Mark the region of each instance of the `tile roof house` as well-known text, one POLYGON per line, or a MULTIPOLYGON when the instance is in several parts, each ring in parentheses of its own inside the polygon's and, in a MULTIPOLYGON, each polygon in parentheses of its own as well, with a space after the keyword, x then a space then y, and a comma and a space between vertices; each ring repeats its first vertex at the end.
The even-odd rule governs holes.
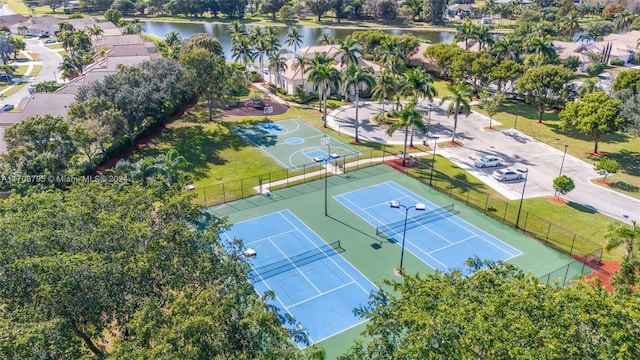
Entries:
MULTIPOLYGON (((285 61, 286 66, 286 70, 282 71, 279 77, 270 71, 266 80, 280 88, 284 89, 288 95, 294 95, 298 88, 303 89, 305 95, 316 91, 314 84, 308 81, 309 72, 303 75, 300 69, 294 69, 295 59, 292 58, 285 61)), ((325 53, 329 56, 333 57, 336 61, 334 68, 341 72, 345 67, 338 58, 340 46, 334 44, 332 45, 322 45, 305 47, 298 50, 298 53, 303 55, 309 60, 314 59, 316 53, 325 53)), ((372 68, 374 76, 379 76, 382 70, 381 66, 373 62, 360 57, 357 64, 359 67, 368 66, 372 68)))
POLYGON ((626 63, 630 62, 638 51, 636 46, 640 35, 640 31, 631 31, 624 34, 611 34, 604 37, 602 41, 592 42, 593 43, 572 42, 554 41, 553 45, 560 59, 565 59, 571 56, 577 56, 580 60, 580 65, 583 70, 592 62, 589 58, 589 54, 593 53, 598 54, 602 53, 607 46, 611 45, 610 60, 622 60, 626 63))
MULTIPOLYGON (((36 115, 53 114, 51 115, 66 117, 69 105, 73 103, 79 88, 103 79, 108 75, 116 73, 118 65, 134 66, 146 61, 162 57, 156 51, 154 47, 143 41, 139 35, 124 35, 110 23, 98 23, 93 20, 78 22, 73 26, 77 29, 84 27, 89 27, 93 24, 113 30, 114 35, 104 36, 94 40, 94 45, 99 44, 105 48, 103 56, 97 58, 95 62, 87 66, 82 75, 69 81, 56 91, 52 93, 32 93, 29 97, 25 97, 17 107, 18 111, 0 113, 0 124, 7 125, 18 123, 27 118, 36 115)), ((44 34, 45 28, 57 28, 59 19, 55 23, 50 16, 45 21, 37 20, 31 23, 31 31, 37 31, 44 34)))

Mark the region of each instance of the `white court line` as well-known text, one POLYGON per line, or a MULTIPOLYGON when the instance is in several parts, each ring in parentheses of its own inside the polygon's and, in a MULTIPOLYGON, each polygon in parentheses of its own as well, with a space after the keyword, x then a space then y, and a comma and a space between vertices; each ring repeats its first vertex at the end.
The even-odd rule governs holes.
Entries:
MULTIPOLYGON (((361 284, 352 277, 350 273, 346 272, 344 268, 343 268, 334 261, 331 256, 327 256, 328 259, 349 278, 354 282, 368 295, 369 291, 364 288, 361 284)), ((317 246, 307 235, 307 234, 299 230, 303 235, 312 245, 317 246)), ((324 242, 322 237, 315 233, 314 231, 307 227, 308 230, 319 239, 324 242)), ((351 264, 351 268, 360 273, 364 279, 368 280, 369 279, 352 265, 351 264)), ((290 212, 291 216, 301 223, 304 224, 296 215, 290 212)), ((371 285, 373 285, 377 290, 377 286, 369 281, 371 285)), ((342 256, 336 251, 335 255, 342 256)), ((296 225, 292 223, 287 219, 292 226, 296 225)), ((347 260, 343 258, 346 263, 350 264, 347 260)))
POLYGON ((305 274, 306 273, 302 272, 298 266, 272 241, 271 242, 274 247, 284 255, 286 260, 288 260, 289 263, 294 266, 294 269, 304 277, 319 294, 321 292, 305 274))
POLYGON ((358 284, 354 281, 352 281, 331 289, 327 291, 323 292, 319 292, 318 294, 298 302, 290 305, 289 308, 294 307, 298 305, 303 304, 326 294, 328 294, 348 286, 354 284, 358 284))
POLYGON ((428 253, 430 254, 441 251, 441 250, 457 245, 469 240, 478 237, 479 239, 483 239, 481 238, 474 234, 474 235, 465 239, 461 240, 457 242, 450 243, 450 244, 437 249, 430 252, 428 253))
MULTIPOLYGON (((456 215, 457 216, 453 216, 447 217, 444 219, 469 233, 473 234, 497 247, 497 245, 487 240, 489 239, 493 239, 504 245, 506 247, 514 250, 518 254, 514 256, 522 255, 523 252, 481 229, 456 215)), ((501 248, 501 250, 509 255, 514 255, 513 251, 509 251, 505 248, 501 248)), ((407 189, 408 192, 418 198, 423 198, 407 189)), ((397 186, 401 186, 392 181, 391 182, 397 186)))

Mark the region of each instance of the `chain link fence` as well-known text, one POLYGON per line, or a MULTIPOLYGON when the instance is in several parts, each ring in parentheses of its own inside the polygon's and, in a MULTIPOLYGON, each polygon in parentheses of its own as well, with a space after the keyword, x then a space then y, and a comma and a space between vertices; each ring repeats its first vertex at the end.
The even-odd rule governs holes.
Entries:
MULTIPOLYGON (((430 155, 421 159, 411 156, 409 160, 414 166, 408 168, 396 166, 407 174, 432 187, 444 194, 495 219, 505 225, 513 227, 544 244, 561 252, 574 259, 574 261, 540 278, 542 282, 550 284, 567 285, 571 279, 566 276, 570 273, 583 273, 587 266, 596 270, 600 267, 603 251, 602 246, 561 226, 532 213, 520 210, 519 204, 507 203, 499 193, 484 191, 484 185, 470 183, 464 178, 452 177, 433 168, 430 155)), ((258 197, 253 200, 248 198, 261 193, 271 200, 279 198, 290 198, 322 189, 325 184, 313 181, 327 177, 327 186, 335 186, 350 181, 371 176, 369 172, 357 173, 352 171, 368 168, 383 163, 400 164, 403 154, 390 151, 386 146, 357 155, 345 156, 331 160, 330 164, 336 167, 340 176, 336 176, 321 164, 311 163, 295 170, 287 169, 247 178, 208 186, 197 189, 197 204, 202 207, 209 207, 241 199, 245 199, 257 206, 261 204, 264 198, 258 197)))

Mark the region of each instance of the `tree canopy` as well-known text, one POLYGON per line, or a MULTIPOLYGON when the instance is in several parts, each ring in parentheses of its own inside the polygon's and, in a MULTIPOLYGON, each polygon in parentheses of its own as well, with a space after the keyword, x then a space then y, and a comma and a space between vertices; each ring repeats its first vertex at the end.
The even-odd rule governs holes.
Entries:
POLYGON ((619 116, 620 112, 619 106, 621 101, 613 99, 608 95, 601 91, 596 91, 585 95, 577 102, 571 102, 567 103, 565 109, 561 111, 560 116, 562 123, 562 127, 566 129, 574 127, 580 132, 593 138, 595 143, 594 146, 594 153, 598 153, 598 144, 601 137, 605 134, 617 131, 622 127, 624 120, 619 116))
POLYGON ((367 341, 359 341, 341 359, 493 359, 533 358, 558 359, 614 358, 637 358, 640 354, 637 344, 640 329, 637 325, 637 312, 640 308, 636 298, 612 295, 602 288, 582 283, 567 287, 559 287, 539 283, 537 278, 505 263, 491 264, 473 260, 471 270, 476 271, 473 276, 466 276, 466 272, 456 271, 423 275, 407 275, 400 281, 384 281, 392 290, 382 290, 372 295, 370 302, 357 310, 360 315, 370 320, 363 335, 367 337, 367 341))
POLYGON ((57 191, 12 197, 0 203, 0 248, 4 249, 0 263, 0 327, 1 331, 0 358, 79 358, 88 354, 118 358, 179 358, 202 359, 301 358, 302 354, 289 336, 297 332, 282 326, 278 313, 253 292, 245 277, 246 263, 241 259, 238 244, 222 249, 217 233, 226 226, 225 220, 203 216, 191 203, 193 194, 174 186, 168 189, 131 183, 122 186, 112 183, 82 183, 65 192, 57 191), (194 224, 207 224, 200 231, 194 224))

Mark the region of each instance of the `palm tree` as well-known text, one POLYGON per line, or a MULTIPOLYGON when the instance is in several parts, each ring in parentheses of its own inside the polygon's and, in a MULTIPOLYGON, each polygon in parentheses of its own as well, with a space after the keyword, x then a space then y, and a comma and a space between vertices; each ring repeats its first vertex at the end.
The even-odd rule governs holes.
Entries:
POLYGON ((479 50, 484 50, 485 45, 490 47, 494 43, 493 36, 490 31, 489 27, 482 25, 474 27, 476 28, 472 35, 472 39, 479 44, 479 50))
MULTIPOLYGON (((433 78, 422 68, 413 68, 404 73, 405 82, 402 91, 403 94, 413 96, 419 103, 421 97, 425 97, 432 101, 434 96, 437 96, 437 91, 433 84, 433 78)), ((413 137, 414 133, 412 127, 411 132, 410 146, 413 147, 413 137)))
MULTIPOLYGON (((61 79, 71 79, 75 78, 81 74, 81 70, 79 68, 77 60, 75 58, 68 55, 63 55, 63 59, 58 68, 61 73, 61 79)), ((81 65, 80 68, 81 69, 81 65)))
POLYGON ((571 11, 562 18, 561 23, 561 28, 569 33, 569 39, 573 39, 575 32, 580 29, 579 16, 576 11, 571 11))
POLYGON ((340 73, 334 68, 335 60, 326 56, 327 55, 317 53, 316 56, 312 62, 311 72, 308 79, 318 88, 319 96, 321 96, 323 100, 323 123, 324 127, 327 127, 326 119, 327 111, 327 97, 332 87, 338 87, 340 83, 340 73))
POLYGON ((461 82, 455 86, 449 84, 446 89, 451 93, 442 98, 440 105, 445 101, 449 100, 450 102, 447 112, 447 116, 453 115, 454 119, 454 124, 452 134, 451 143, 455 142, 456 131, 458 122, 458 116, 461 111, 467 116, 470 114, 470 103, 473 94, 473 90, 466 82, 461 82))
POLYGON ((548 34, 544 37, 535 37, 529 38, 526 44, 527 51, 529 54, 536 55, 538 58, 536 65, 539 65, 547 60, 554 59, 557 55, 556 51, 553 46, 552 39, 548 34))
POLYGON ((609 228, 605 235, 606 240, 605 249, 609 251, 623 244, 625 252, 624 259, 626 261, 633 261, 638 258, 640 250, 640 224, 632 220, 630 228, 625 225, 621 225, 617 223, 613 223, 609 228))
POLYGON ((339 42, 340 48, 337 54, 340 63, 346 66, 353 64, 357 64, 358 57, 361 53, 356 40, 351 37, 349 34, 345 39, 339 42))
POLYGON ((386 64, 394 63, 395 59, 401 56, 398 50, 398 45, 395 39, 389 36, 385 36, 381 41, 379 47, 374 51, 378 54, 375 57, 377 62, 386 67, 388 66, 386 64))
POLYGON ((254 44, 254 45, 261 39, 265 37, 265 34, 264 27, 260 26, 256 26, 250 30, 248 35, 254 44))
POLYGON ((305 92, 306 92, 305 81, 306 74, 307 74, 309 70, 308 66, 312 63, 306 57, 304 54, 296 54, 292 64, 292 70, 296 71, 300 71, 300 72, 302 76, 302 87, 305 92))
POLYGON ((266 29, 265 36, 267 43, 269 47, 268 53, 269 53, 273 52, 281 47, 281 43, 280 43, 278 31, 275 27, 271 26, 267 26, 266 29))
POLYGON ((255 54, 252 49, 250 45, 250 39, 245 36, 236 35, 232 37, 231 42, 232 47, 231 48, 232 53, 232 57, 236 63, 241 60, 244 65, 245 76, 246 75, 247 67, 250 61, 251 61, 255 58, 255 54))
POLYGON ((347 96, 353 90, 355 97, 355 142, 359 144, 359 121, 358 117, 359 101, 359 95, 361 87, 364 84, 370 88, 375 82, 372 68, 368 66, 362 67, 357 66, 354 64, 349 64, 344 70, 342 78, 343 82, 344 91, 347 96))
POLYGON ((624 9, 624 10, 616 15, 613 21, 615 27, 619 34, 620 33, 621 33, 628 29, 629 26, 633 23, 635 16, 634 14, 630 12, 626 9, 624 9))
POLYGON ((71 24, 67 22, 64 21, 60 21, 58 24, 58 28, 57 32, 61 32, 59 33, 66 32, 71 32, 75 31, 75 27, 71 24))
POLYGON ((317 41, 317 44, 320 45, 327 45, 334 44, 336 43, 336 39, 332 36, 331 37, 328 33, 322 32, 324 33, 321 33, 317 41))
POLYGON ((281 71, 282 72, 287 70, 287 65, 285 60, 282 56, 280 50, 276 50, 269 54, 269 66, 271 74, 275 71, 276 77, 276 92, 279 87, 281 71))
POLYGON ((286 35, 287 40, 286 41, 287 46, 292 47, 293 47, 294 51, 294 53, 297 53, 297 49, 301 46, 303 42, 303 38, 302 34, 299 33, 299 28, 294 26, 293 26, 291 27, 290 27, 286 35))
MULTIPOLYGON (((86 30, 89 36, 94 37, 95 37, 96 40, 101 36, 104 34, 104 30, 99 26, 96 24, 94 24, 86 30)), ((171 32, 176 32, 174 31, 173 31, 171 32)))
POLYGON ((254 44, 254 48, 255 54, 259 59, 260 68, 259 72, 264 79, 263 66, 263 59, 265 54, 267 54, 268 50, 268 45, 266 39, 262 37, 257 39, 257 40, 254 44))
POLYGON ((244 26, 237 21, 232 21, 227 28, 227 32, 229 33, 231 37, 238 35, 247 35, 244 26))
POLYGON ((426 127, 423 122, 422 115, 416 108, 416 99, 414 98, 402 109, 398 117, 398 120, 392 123, 387 130, 387 134, 391 136, 399 129, 404 129, 405 133, 402 166, 405 166, 409 128, 417 127, 419 129, 424 133, 426 132, 426 127))
POLYGON ((455 27, 457 31, 454 40, 458 42, 464 42, 464 46, 465 50, 469 50, 469 48, 474 44, 469 40, 473 40, 474 34, 476 31, 476 26, 472 23, 470 19, 465 19, 462 24, 455 27))
POLYGON ((383 112, 384 110, 384 102, 392 98, 394 94, 393 93, 395 88, 394 84, 395 80, 395 77, 393 73, 385 69, 377 79, 375 85, 372 90, 372 99, 380 101, 383 105, 383 112))
POLYGON ((494 43, 491 48, 491 53, 497 58, 510 60, 519 61, 521 50, 521 41, 511 34, 507 34, 507 35, 499 37, 494 43))

